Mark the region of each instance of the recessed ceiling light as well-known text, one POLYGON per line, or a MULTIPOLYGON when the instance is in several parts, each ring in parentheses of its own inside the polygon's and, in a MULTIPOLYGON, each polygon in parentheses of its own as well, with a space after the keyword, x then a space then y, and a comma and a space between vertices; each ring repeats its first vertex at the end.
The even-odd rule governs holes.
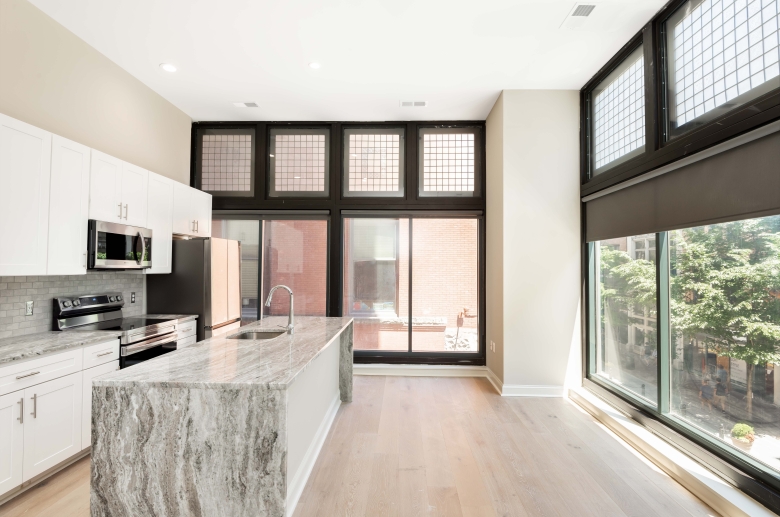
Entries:
POLYGON ((162 63, 159 65, 164 71, 172 73, 177 71, 177 69, 173 64, 167 63, 162 63))
POLYGON ((311 62, 310 64, 309 62, 309 67, 313 69, 318 69, 321 67, 320 63, 315 62, 311 62))
POLYGON ((237 107, 248 108, 256 108, 260 106, 255 102, 234 102, 233 105, 237 107))

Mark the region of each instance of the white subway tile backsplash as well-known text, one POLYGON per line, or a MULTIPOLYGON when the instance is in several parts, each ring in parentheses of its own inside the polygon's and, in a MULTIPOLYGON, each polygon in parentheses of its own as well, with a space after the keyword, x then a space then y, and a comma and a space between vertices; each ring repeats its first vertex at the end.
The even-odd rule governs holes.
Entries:
POLYGON ((0 338, 23 335, 52 330, 52 299, 59 296, 94 294, 111 291, 119 291, 127 301, 123 311, 126 316, 140 315, 143 311, 144 276, 136 273, 112 272, 91 272, 85 275, 0 277, 0 338), (32 316, 25 316, 25 301, 34 300, 34 312, 32 316), (129 303, 131 291, 136 293, 136 304, 129 303))

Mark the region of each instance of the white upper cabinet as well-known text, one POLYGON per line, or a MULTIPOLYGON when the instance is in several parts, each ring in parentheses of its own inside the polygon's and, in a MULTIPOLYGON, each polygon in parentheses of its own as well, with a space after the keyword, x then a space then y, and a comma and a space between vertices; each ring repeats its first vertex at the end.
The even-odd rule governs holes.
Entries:
POLYGON ((132 226, 147 227, 147 212, 148 184, 149 172, 146 170, 123 161, 121 200, 123 205, 124 223, 132 226))
POLYGON ((48 262, 47 273, 51 275, 67 275, 86 274, 86 259, 88 224, 89 198, 90 152, 88 147, 71 141, 57 135, 52 135, 51 178, 48 244, 48 262))
POLYGON ((91 153, 89 218, 101 221, 118 223, 123 221, 124 213, 121 200, 123 161, 92 149, 91 153))
POLYGON ((193 198, 195 225, 195 236, 200 237, 211 237, 212 196, 209 194, 193 188, 193 198))
POLYGON ((208 194, 180 183, 174 183, 174 198, 173 233, 197 237, 211 237, 211 232, 212 195, 208 194))
POLYGON ((148 228, 152 229, 152 268, 144 271, 150 274, 171 272, 172 235, 173 230, 174 190, 176 183, 172 180, 150 172, 148 182, 148 228))
POLYGON ((0 114, 0 276, 25 275, 45 275, 47 258, 50 170, 51 164, 51 133, 0 114))
POLYGON ((148 171, 100 152, 92 149, 92 155, 90 175, 90 193, 89 218, 101 221, 120 223, 133 226, 146 227, 147 205, 148 171))
POLYGON ((194 189, 177 182, 174 186, 174 200, 173 223, 173 232, 177 234, 186 235, 190 235, 194 233, 194 219, 192 216, 192 202, 194 189))

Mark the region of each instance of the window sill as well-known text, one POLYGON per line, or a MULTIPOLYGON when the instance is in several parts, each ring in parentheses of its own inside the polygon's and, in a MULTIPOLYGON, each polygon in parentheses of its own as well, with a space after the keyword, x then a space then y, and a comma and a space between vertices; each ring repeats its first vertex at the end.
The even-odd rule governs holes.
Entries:
POLYGON ((568 391, 569 398, 661 469, 712 508, 723 515, 754 516, 774 516, 775 514, 710 470, 668 443, 585 388, 573 388, 568 391))

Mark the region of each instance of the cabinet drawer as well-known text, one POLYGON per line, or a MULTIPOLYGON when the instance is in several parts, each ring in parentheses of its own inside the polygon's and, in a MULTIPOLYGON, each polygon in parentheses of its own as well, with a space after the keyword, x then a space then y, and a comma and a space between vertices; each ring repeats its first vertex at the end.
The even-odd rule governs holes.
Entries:
POLYGON ((181 349, 195 344, 196 342, 196 336, 192 335, 192 336, 182 339, 178 339, 177 342, 177 349, 181 349))
POLYGON ((120 350, 119 339, 113 339, 113 340, 83 348, 83 368, 86 369, 102 364, 119 359, 120 350))
POLYGON ((197 325, 197 320, 193 320, 177 325, 178 336, 179 340, 185 338, 196 335, 197 325))
POLYGON ((0 396, 11 392, 74 373, 82 371, 83 357, 82 349, 75 349, 61 353, 50 355, 16 364, 12 364, 0 368, 0 396))

